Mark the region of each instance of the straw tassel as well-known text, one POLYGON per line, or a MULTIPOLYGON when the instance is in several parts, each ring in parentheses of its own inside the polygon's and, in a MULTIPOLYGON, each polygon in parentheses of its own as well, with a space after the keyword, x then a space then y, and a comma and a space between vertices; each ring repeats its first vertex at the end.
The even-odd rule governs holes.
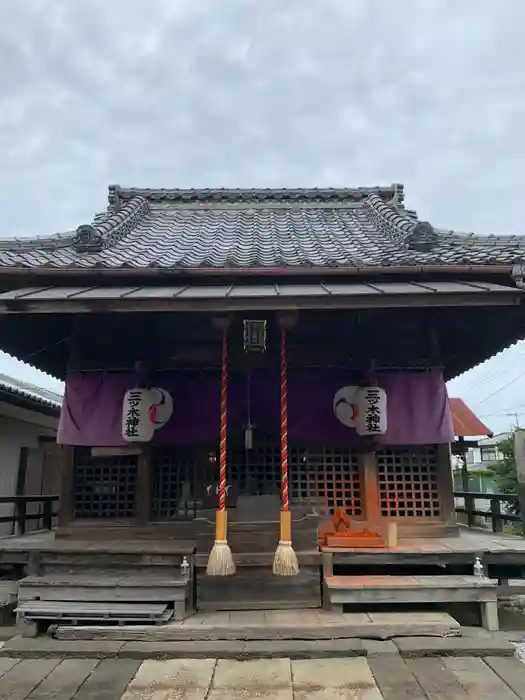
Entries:
POLYGON ((287 409, 287 368, 286 345, 286 331, 284 326, 281 330, 281 448, 281 474, 282 508, 280 515, 280 540, 274 556, 273 567, 273 574, 281 576, 293 576, 299 574, 299 568, 296 554, 292 546, 292 540, 291 513, 289 509, 288 470, 288 432, 287 409))
POLYGON ((228 402, 228 342, 227 329, 223 328, 222 352, 221 387, 220 423, 220 465, 219 488, 219 508, 216 514, 216 529, 214 545, 210 553, 207 566, 207 575, 214 576, 227 576, 235 574, 236 569, 231 550, 227 541, 227 521, 226 498, 227 474, 227 434, 228 418, 227 414, 228 402))

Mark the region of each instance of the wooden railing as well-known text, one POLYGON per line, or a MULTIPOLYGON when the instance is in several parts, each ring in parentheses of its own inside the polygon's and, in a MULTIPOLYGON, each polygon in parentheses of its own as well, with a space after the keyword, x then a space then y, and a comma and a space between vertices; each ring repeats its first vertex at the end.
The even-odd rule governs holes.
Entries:
POLYGON ((58 507, 59 495, 42 495, 30 496, 24 495, 22 496, 0 496, 0 504, 14 504, 14 511, 12 515, 8 515, 0 516, 0 523, 14 523, 14 530, 13 534, 22 535, 26 533, 28 521, 37 521, 37 530, 51 530, 53 527, 53 521, 58 515, 58 507), (27 504, 36 504, 40 506, 37 513, 28 513, 27 504))
POLYGON ((504 525, 507 523, 519 523, 518 529, 523 533, 522 522, 521 516, 506 512, 505 509, 505 504, 512 504, 518 502, 518 496, 510 494, 493 494, 473 492, 455 491, 453 497, 464 499, 464 507, 456 506, 456 513, 464 513, 467 517, 467 525, 471 527, 476 525, 476 517, 483 517, 489 519, 491 522, 493 532, 500 533, 504 531, 504 525), (476 500, 490 501, 490 510, 476 510, 475 505, 476 500))

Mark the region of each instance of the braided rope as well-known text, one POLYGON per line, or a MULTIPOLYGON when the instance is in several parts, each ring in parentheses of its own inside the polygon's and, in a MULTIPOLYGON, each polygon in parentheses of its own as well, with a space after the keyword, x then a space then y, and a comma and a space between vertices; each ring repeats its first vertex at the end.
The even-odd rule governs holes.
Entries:
POLYGON ((222 350, 221 387, 220 424, 220 467, 219 490, 219 511, 226 511, 227 462, 227 426, 228 422, 227 411, 228 383, 228 344, 227 329, 223 329, 222 350))
POLYGON ((286 330, 282 327, 281 332, 281 410, 281 477, 282 499, 282 508, 286 513, 289 509, 288 474, 288 430, 287 407, 287 367, 286 344, 286 330))

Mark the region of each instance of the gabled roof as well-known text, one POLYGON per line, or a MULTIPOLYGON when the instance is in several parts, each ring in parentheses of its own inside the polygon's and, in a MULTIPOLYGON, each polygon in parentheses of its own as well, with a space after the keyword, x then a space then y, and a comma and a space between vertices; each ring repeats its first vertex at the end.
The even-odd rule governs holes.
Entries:
POLYGON ((246 267, 264 268, 291 267, 301 268, 351 266, 355 267, 447 265, 514 265, 525 258, 525 236, 481 236, 437 230, 403 207, 403 185, 352 189, 178 190, 122 188, 116 185, 109 188, 109 206, 107 212, 97 215, 91 224, 80 225, 75 232, 34 239, 12 239, 0 241, 0 268, 72 268, 89 269, 156 268, 160 269, 246 267))
POLYGON ((461 398, 450 398, 449 400, 453 423, 455 437, 491 436, 492 433, 489 428, 482 423, 461 398))

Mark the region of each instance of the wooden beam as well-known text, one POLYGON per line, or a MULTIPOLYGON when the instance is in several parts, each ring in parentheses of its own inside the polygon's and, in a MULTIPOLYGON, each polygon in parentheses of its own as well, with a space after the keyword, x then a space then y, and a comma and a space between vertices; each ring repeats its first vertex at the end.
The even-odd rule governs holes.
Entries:
POLYGON ((452 526, 456 524, 456 519, 454 495, 450 443, 437 445, 437 453, 438 485, 442 518, 446 526, 452 526))
POLYGON ((74 495, 73 491, 74 485, 74 455, 75 447, 63 445, 62 448, 62 472, 59 507, 58 522, 58 527, 63 528, 68 526, 74 518, 74 495))
POLYGON ((377 459, 375 450, 370 449, 360 454, 360 466, 362 490, 362 501, 365 519, 368 523, 378 526, 382 518, 381 514, 379 484, 378 478, 377 459))
POLYGON ((329 295, 318 297, 297 297, 287 296, 264 298, 255 298, 173 299, 156 299, 132 300, 127 298, 107 300, 86 300, 70 298, 62 300, 45 301, 18 300, 0 302, 0 314, 75 314, 110 313, 199 312, 268 311, 283 311, 343 309, 418 308, 520 306, 521 296, 509 293, 478 293, 421 294, 391 295, 386 294, 349 296, 329 295))
POLYGON ((144 526, 149 522, 150 516, 151 494, 151 453, 149 448, 145 447, 137 459, 137 472, 135 502, 135 517, 139 526, 144 526))

